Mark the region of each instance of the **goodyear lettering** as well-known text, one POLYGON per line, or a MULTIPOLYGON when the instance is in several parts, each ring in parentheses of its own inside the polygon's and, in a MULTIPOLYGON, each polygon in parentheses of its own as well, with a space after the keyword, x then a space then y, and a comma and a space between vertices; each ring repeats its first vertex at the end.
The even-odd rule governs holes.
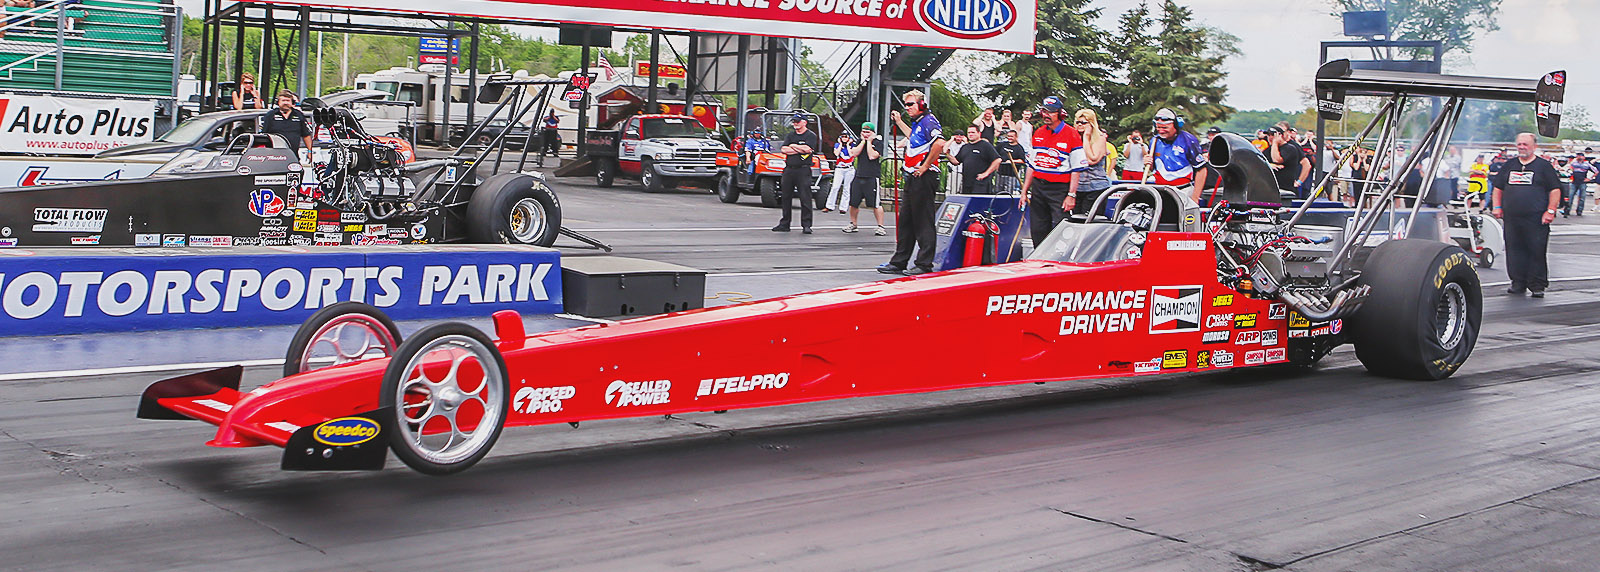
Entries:
POLYGON ((316 441, 326 445, 335 446, 349 446, 361 444, 371 440, 379 434, 380 426, 374 421, 369 419, 357 417, 347 417, 328 421, 318 426, 313 432, 313 437, 316 441))
POLYGON ((1441 264, 1435 273, 1433 281, 1436 288, 1441 288, 1445 279, 1449 272, 1457 266, 1468 263, 1467 258, 1464 253, 1458 251, 1454 253, 1441 264))

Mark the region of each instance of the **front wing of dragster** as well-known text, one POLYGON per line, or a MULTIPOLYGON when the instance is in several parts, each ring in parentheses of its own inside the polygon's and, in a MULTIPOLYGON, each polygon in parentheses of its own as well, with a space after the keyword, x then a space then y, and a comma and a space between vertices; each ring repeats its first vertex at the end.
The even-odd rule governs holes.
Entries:
MULTIPOLYGON (((1150 233, 1141 260, 1085 264, 1027 261, 845 287, 751 303, 522 336, 519 320, 496 319, 512 397, 507 426, 532 425, 758 407, 854 397, 1022 383, 1208 370, 1286 362, 1288 337, 1338 333, 1341 323, 1291 329, 1291 313, 1281 304, 1251 298, 1218 283, 1210 236, 1202 233, 1150 233)), ((375 412, 386 359, 309 371, 243 394, 221 385, 216 392, 155 398, 163 408, 220 424, 213 446, 285 445, 294 433, 333 420, 375 412), (207 415, 190 414, 207 408, 220 411, 207 415)))

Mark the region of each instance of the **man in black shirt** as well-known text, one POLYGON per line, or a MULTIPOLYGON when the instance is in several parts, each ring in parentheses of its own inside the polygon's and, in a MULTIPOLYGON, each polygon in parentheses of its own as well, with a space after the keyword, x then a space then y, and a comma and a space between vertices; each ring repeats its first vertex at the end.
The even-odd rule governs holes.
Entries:
POLYGON ((1277 185, 1282 190, 1297 191, 1304 173, 1310 166, 1298 142, 1291 137, 1279 126, 1274 126, 1268 129, 1268 159, 1274 169, 1277 185))
POLYGON ((998 186, 997 191, 1001 193, 1013 193, 1019 189, 1022 172, 1029 152, 1018 143, 1019 135, 1014 129, 1006 132, 1004 139, 996 148, 1002 160, 997 176, 998 186))
POLYGON ((282 90, 277 97, 277 107, 265 114, 260 129, 262 133, 277 134, 285 138, 293 151, 298 155, 303 145, 306 150, 312 147, 312 129, 305 116, 296 106, 296 95, 288 90, 282 90))
POLYGON ((962 146, 959 152, 962 176, 962 194, 994 194, 993 176, 1001 164, 1000 156, 988 139, 983 138, 978 126, 970 125, 967 129, 968 143, 962 146))
POLYGON ((785 137, 779 151, 786 156, 785 166, 780 179, 780 200, 782 216, 777 226, 771 229, 775 232, 787 232, 791 231, 792 209, 791 199, 798 195, 801 202, 801 221, 803 234, 812 234, 812 211, 813 201, 811 171, 813 154, 822 146, 817 133, 808 130, 807 118, 797 115, 790 121, 794 131, 785 137))
POLYGON ((1549 282, 1546 255, 1550 229, 1561 200, 1561 184, 1555 167, 1548 161, 1536 156, 1537 140, 1533 133, 1521 133, 1516 138, 1517 156, 1506 161, 1500 170, 1491 177, 1493 214, 1503 220, 1507 262, 1506 269, 1511 282, 1508 293, 1519 296, 1526 288, 1534 298, 1542 298, 1549 282))
POLYGON ((857 223, 860 208, 865 207, 873 211, 877 225, 873 235, 882 237, 887 234, 884 225, 884 212, 880 204, 878 193, 881 176, 881 159, 885 150, 884 143, 876 134, 876 125, 872 122, 865 122, 861 127, 861 139, 850 151, 852 157, 855 157, 855 169, 848 199, 850 223, 842 232, 853 233, 858 231, 857 223))

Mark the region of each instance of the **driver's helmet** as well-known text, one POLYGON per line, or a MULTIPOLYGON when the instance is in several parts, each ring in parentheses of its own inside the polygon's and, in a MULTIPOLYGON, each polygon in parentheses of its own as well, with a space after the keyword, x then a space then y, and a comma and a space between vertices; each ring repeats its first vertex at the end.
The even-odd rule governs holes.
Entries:
POLYGON ((1120 223, 1126 223, 1135 228, 1141 230, 1148 230, 1152 221, 1154 209, 1149 204, 1139 203, 1130 205, 1122 211, 1118 218, 1120 223))

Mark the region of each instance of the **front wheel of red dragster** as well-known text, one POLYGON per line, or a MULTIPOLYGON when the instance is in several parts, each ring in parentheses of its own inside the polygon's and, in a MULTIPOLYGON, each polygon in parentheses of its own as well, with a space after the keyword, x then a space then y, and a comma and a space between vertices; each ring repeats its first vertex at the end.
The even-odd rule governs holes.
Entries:
POLYGON ((285 377, 311 370, 361 360, 393 355, 401 340, 401 334, 393 321, 377 308, 361 302, 345 301, 324 307, 304 321, 294 335, 286 353, 283 371, 285 377))
POLYGON ((413 469, 429 475, 447 475, 466 470, 483 458, 496 442, 503 429, 509 407, 508 376, 503 358, 491 340, 477 329, 463 323, 443 323, 424 328, 400 346, 385 372, 380 397, 381 406, 392 414, 395 430, 388 433, 389 446, 398 458, 413 469))
POLYGON ((1370 297, 1346 323, 1358 358, 1369 372, 1388 377, 1421 380, 1436 380, 1449 377, 1463 365, 1474 349, 1482 318, 1482 293, 1478 275, 1465 251, 1455 245, 1422 239, 1390 240, 1378 246, 1364 264, 1358 283, 1372 287, 1370 297))

